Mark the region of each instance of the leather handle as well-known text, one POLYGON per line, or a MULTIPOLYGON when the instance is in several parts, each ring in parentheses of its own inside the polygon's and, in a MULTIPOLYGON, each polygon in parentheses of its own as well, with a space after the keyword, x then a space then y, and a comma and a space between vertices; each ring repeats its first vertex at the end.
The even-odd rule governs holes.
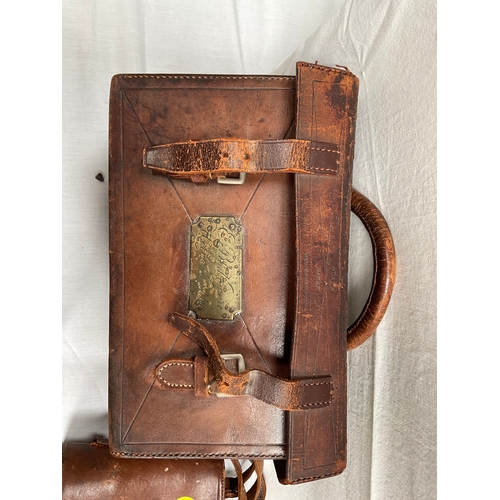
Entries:
POLYGON ((374 275, 370 295, 360 315, 348 329, 347 334, 347 349, 351 350, 357 347, 367 340, 374 332, 380 323, 387 309, 393 290, 396 271, 396 259, 393 239, 385 218, 375 205, 365 196, 353 189, 351 200, 351 210, 362 222, 369 234, 372 243, 374 260, 374 275))

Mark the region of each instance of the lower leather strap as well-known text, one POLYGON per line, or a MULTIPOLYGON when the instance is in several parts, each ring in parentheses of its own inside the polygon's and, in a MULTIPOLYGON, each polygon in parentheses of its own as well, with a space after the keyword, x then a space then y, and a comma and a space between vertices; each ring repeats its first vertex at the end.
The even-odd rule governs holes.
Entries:
POLYGON ((216 139, 217 140, 195 141, 173 143, 150 147, 144 150, 143 163, 145 167, 157 172, 179 177, 203 177, 207 178, 220 177, 233 173, 247 173, 272 172, 335 175, 343 158, 337 145, 306 140, 291 139, 277 140, 216 139))
POLYGON ((322 408, 330 405, 333 398, 333 384, 331 376, 308 378, 293 380, 282 379, 260 370, 248 370, 236 375, 228 370, 215 341, 208 331, 196 321, 186 316, 174 312, 168 319, 171 324, 189 338, 198 344, 207 354, 209 369, 214 378, 209 384, 209 392, 217 392, 232 396, 251 396, 283 410, 294 411, 322 408))

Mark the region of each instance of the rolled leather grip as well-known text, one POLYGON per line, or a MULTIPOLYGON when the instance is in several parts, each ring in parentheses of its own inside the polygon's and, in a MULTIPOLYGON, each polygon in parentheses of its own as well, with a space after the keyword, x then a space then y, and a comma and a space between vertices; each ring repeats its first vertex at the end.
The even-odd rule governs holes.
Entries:
POLYGON ((347 334, 347 349, 351 350, 357 347, 367 340, 374 332, 380 323, 387 309, 393 290, 396 271, 396 259, 393 239, 385 218, 375 205, 365 196, 353 189, 351 200, 351 210, 362 222, 369 234, 372 243, 374 260, 374 275, 370 295, 360 315, 348 329, 347 334))

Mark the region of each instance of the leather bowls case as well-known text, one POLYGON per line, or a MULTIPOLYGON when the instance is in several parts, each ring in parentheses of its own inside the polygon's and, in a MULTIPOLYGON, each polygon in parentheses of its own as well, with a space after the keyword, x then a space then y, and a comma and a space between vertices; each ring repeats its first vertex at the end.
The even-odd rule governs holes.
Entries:
POLYGON ((233 462, 237 474, 236 478, 225 477, 225 465, 223 460, 149 460, 145 459, 125 460, 114 457, 109 453, 107 441, 96 439, 92 443, 70 442, 63 443, 62 462, 62 500, 144 500, 148 499, 163 500, 222 500, 226 498, 236 498, 248 500, 264 500, 266 493, 266 485, 262 474, 263 462, 253 462, 244 472, 237 461, 233 462), (244 483, 248 481, 253 483, 247 492, 244 483))
POLYGON ((62 477, 63 483, 62 500, 80 500, 84 499, 103 500, 141 500, 149 498, 156 498, 166 500, 177 500, 183 497, 211 500, 223 500, 225 496, 224 480, 225 479, 224 460, 205 460, 197 462, 182 460, 122 460, 111 455, 106 444, 96 441, 89 443, 67 442, 63 444, 62 477))
POLYGON ((274 459, 279 480, 287 484, 309 481, 342 473, 346 463, 346 351, 368 337, 380 321, 387 306, 394 281, 394 250, 387 224, 377 209, 351 186, 358 79, 346 69, 297 62, 297 76, 163 75, 117 75, 112 79, 110 105, 109 197, 110 209, 110 359, 109 382, 110 452, 120 458, 225 458, 274 459), (351 205, 368 228, 374 244, 376 272, 369 302, 347 335, 347 268, 350 213, 351 205))

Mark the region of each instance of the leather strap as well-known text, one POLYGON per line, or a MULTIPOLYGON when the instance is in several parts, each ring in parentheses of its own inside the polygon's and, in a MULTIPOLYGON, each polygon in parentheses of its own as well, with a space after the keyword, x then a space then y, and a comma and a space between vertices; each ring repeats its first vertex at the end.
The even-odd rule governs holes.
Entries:
POLYGON ((284 469, 275 462, 280 481, 289 484, 304 482, 340 474, 346 467, 347 352, 346 347, 347 317, 347 271, 352 161, 354 150, 354 132, 358 87, 358 80, 350 71, 299 62, 297 66, 297 88, 296 137, 300 139, 338 143, 347 161, 337 176, 307 175, 295 175, 296 203, 297 271, 295 302, 296 313, 291 348, 290 374, 292 379, 313 376, 316 372, 332 374, 336 389, 335 399, 330 406, 311 413, 287 413, 287 460, 284 469), (327 355, 317 356, 318 349, 322 349, 327 355))
POLYGON ((260 370, 248 370, 240 374, 234 374, 227 369, 224 361, 221 357, 218 347, 214 339, 204 327, 196 321, 178 313, 172 313, 169 318, 170 323, 202 348, 208 356, 209 369, 213 375, 213 380, 209 385, 209 391, 235 396, 251 396, 283 410, 295 411, 304 410, 311 410, 329 406, 333 398, 333 386, 331 376, 302 378, 295 380, 285 380, 260 370))
POLYGON ((154 171, 179 177, 203 176, 207 178, 224 176, 228 174, 241 172, 252 173, 266 172, 271 173, 312 173, 324 175, 328 174, 335 175, 339 170, 339 166, 343 160, 338 146, 333 144, 313 141, 292 139, 282 140, 218 139, 214 140, 181 142, 149 147, 144 150, 143 161, 144 166, 154 171))
POLYGON ((231 461, 235 469, 237 476, 236 478, 226 478, 226 490, 225 494, 226 498, 238 498, 238 500, 264 500, 266 495, 266 485, 263 473, 264 465, 264 460, 258 460, 251 462, 251 466, 243 472, 240 462, 232 459, 231 461), (244 485, 251 477, 255 472, 256 476, 256 480, 248 492, 246 490, 244 485))

